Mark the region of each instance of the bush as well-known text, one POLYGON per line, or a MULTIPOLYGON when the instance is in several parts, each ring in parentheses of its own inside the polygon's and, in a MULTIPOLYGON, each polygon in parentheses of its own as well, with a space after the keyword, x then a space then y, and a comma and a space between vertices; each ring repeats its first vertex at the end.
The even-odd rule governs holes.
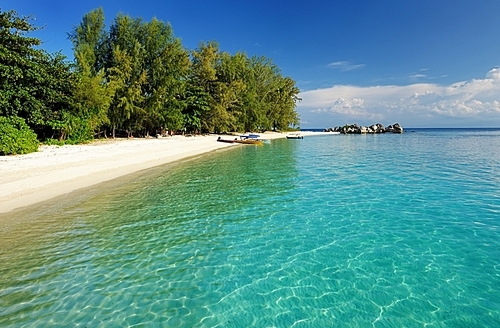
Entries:
POLYGON ((71 121, 71 127, 68 132, 67 137, 66 144, 76 144, 85 143, 93 140, 94 131, 91 127, 88 119, 79 117, 74 117, 71 121))
POLYGON ((60 140, 62 141, 53 138, 49 138, 45 140, 44 139, 43 144, 50 146, 54 145, 57 146, 61 146, 65 145, 65 144, 64 140, 60 140))
POLYGON ((94 130, 92 129, 90 120, 85 117, 80 117, 67 112, 63 112, 60 118, 53 120, 47 122, 47 125, 51 127, 54 132, 51 138, 44 141, 44 143, 61 145, 68 144, 77 144, 86 143, 93 140, 94 130), (57 143, 53 138, 57 137, 57 143))
POLYGON ((15 116, 7 118, 2 116, 0 119, 0 155, 25 154, 37 151, 39 146, 37 136, 34 131, 32 131, 23 119, 15 116))

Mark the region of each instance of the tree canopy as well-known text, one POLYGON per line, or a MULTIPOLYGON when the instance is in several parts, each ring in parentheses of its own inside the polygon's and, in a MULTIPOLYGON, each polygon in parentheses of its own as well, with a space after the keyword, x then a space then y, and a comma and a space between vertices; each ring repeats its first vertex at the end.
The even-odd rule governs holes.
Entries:
POLYGON ((205 133, 236 131, 284 130, 298 127, 299 119, 295 109, 299 91, 292 78, 282 76, 280 69, 270 59, 263 56, 248 57, 243 51, 233 54, 222 51, 216 41, 201 42, 195 50, 185 49, 179 38, 175 36, 171 25, 154 18, 149 22, 123 14, 118 14, 107 29, 102 7, 88 12, 67 35, 73 44, 74 60, 70 62, 60 53, 49 54, 40 48, 41 41, 27 35, 39 29, 31 24, 31 17, 20 16, 14 11, 0 11, 0 116, 22 118, 41 140, 52 139, 80 142, 111 133, 114 138, 117 131, 144 136, 166 130, 205 133))

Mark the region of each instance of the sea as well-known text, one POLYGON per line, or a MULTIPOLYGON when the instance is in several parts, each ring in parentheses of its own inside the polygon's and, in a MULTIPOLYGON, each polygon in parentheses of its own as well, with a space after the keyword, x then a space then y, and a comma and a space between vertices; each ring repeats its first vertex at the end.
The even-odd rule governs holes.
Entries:
POLYGON ((140 172, 10 214, 0 228, 0 327, 500 327, 500 129, 487 129, 407 129, 404 134, 306 136, 301 140, 277 139, 261 146, 242 145, 140 172))

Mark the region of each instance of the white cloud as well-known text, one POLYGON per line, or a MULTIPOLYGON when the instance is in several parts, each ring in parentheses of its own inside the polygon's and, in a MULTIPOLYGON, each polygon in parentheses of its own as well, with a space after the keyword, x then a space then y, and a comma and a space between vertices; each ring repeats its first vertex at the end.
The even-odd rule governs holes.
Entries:
POLYGON ((334 62, 327 65, 327 67, 331 68, 338 69, 341 71, 349 71, 354 70, 360 68, 362 68, 366 66, 365 64, 353 64, 347 61, 337 61, 339 62, 334 62))
POLYGON ((424 78, 428 76, 424 74, 413 74, 408 76, 409 78, 413 78, 417 79, 418 78, 424 78))
POLYGON ((498 81, 500 80, 500 68, 495 68, 491 70, 487 73, 487 78, 489 78, 498 81))
POLYGON ((485 78, 459 82, 448 85, 440 85, 428 83, 419 83, 402 86, 383 86, 361 87, 349 85, 338 85, 330 88, 314 90, 303 92, 299 95, 303 100, 298 105, 298 111, 303 119, 309 121, 309 126, 320 127, 328 127, 342 125, 349 123, 370 124, 379 122, 383 124, 390 124, 398 121, 404 126, 414 127, 423 126, 500 126, 500 68, 494 68, 487 73, 485 78))

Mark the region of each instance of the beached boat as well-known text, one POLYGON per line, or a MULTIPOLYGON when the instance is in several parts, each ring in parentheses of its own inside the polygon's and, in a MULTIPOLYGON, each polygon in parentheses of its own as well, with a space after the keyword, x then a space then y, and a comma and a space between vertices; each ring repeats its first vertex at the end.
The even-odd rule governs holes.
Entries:
POLYGON ((239 135, 240 139, 244 140, 249 139, 259 139, 260 137, 260 135, 256 134, 245 134, 243 135, 239 135))
POLYGON ((235 143, 247 144, 262 145, 263 143, 263 141, 261 140, 249 138, 245 139, 234 140, 235 143))
POLYGON ((303 136, 299 134, 289 134, 291 135, 286 135, 286 138, 289 139, 303 139, 303 136))
POLYGON ((235 139, 223 139, 219 136, 217 140, 219 142, 231 143, 235 143, 237 141, 236 137, 235 139))
POLYGON ((260 135, 256 134, 247 134, 243 135, 240 135, 240 139, 239 140, 235 140, 236 143, 249 144, 251 144, 262 145, 264 141, 263 139, 260 139, 260 135))
POLYGON ((223 139, 219 136, 217 140, 218 142, 233 143, 248 144, 261 145, 263 144, 263 140, 258 139, 254 138, 249 138, 246 136, 241 136, 241 139, 236 139, 238 138, 232 139, 223 139))

